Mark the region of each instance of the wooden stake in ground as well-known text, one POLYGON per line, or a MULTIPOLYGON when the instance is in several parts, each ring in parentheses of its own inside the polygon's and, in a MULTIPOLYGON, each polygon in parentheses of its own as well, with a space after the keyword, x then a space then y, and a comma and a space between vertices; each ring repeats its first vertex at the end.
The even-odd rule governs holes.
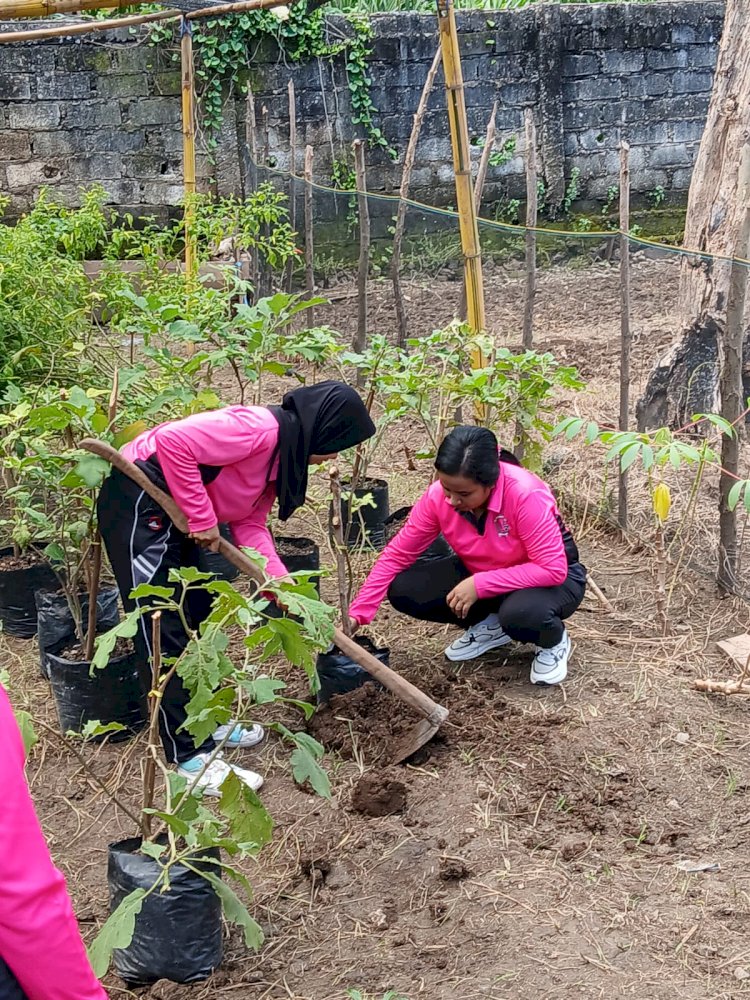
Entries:
MULTIPOLYGON (((313 149, 312 145, 307 145, 305 150, 304 169, 304 182, 305 186, 304 199, 305 245, 305 272, 306 290, 308 297, 312 297, 314 293, 314 247, 313 224, 313 149)), ((314 309, 310 308, 307 312, 310 326, 314 327, 314 309)))
POLYGON ((527 350, 532 349, 533 337, 533 322, 536 288, 536 229, 538 217, 538 194, 536 132, 532 109, 528 107, 525 111, 526 171, 526 223, 525 246, 525 271, 526 275, 522 345, 527 350))
MULTIPOLYGON (((494 148, 496 132, 496 119, 498 104, 497 100, 493 106, 486 130, 485 142, 480 159, 474 190, 474 200, 476 212, 479 216, 484 188, 488 171, 491 154, 494 148)), ((467 313, 466 288, 464 283, 462 290, 458 313, 459 319, 466 321, 467 313)))
MULTIPOLYGON (((620 375, 619 431, 629 430, 631 337, 630 320, 630 275, 629 240, 630 188, 629 145, 623 140, 620 144, 620 184, 619 188, 620 262, 620 375)), ((618 468, 618 521, 621 532, 626 533, 628 525, 628 505, 627 472, 618 468)))
MULTIPOLYGON (((736 510, 730 510, 728 500, 731 489, 739 477, 743 406, 743 382, 742 378, 744 323, 748 273, 747 265, 733 261, 731 268, 725 326, 720 341, 720 380, 721 414, 735 429, 734 435, 723 435, 720 483, 720 533, 717 581, 720 589, 727 594, 735 590, 738 558, 736 519, 736 510)), ((737 194, 743 212, 733 256, 747 259, 750 249, 750 143, 745 143, 740 154, 737 194)))
MULTIPOLYGON (((296 221, 297 171, 297 141, 296 118, 296 99, 294 83, 290 78, 288 85, 289 127, 290 161, 289 204, 289 221, 292 231, 296 232, 297 225, 296 221)), ((286 269, 285 287, 288 293, 292 292, 294 262, 294 258, 290 257, 286 269)))
MULTIPOLYGON (((370 237, 370 220, 367 194, 365 156, 365 144, 363 140, 356 140, 353 145, 357 192, 359 227, 358 305, 358 321, 357 328, 352 344, 353 351, 363 353, 367 344, 367 310, 368 302, 367 291, 369 267, 370 237)), ((358 384, 362 385, 362 377, 358 374, 358 384)))
POLYGON ((185 204, 184 208, 185 264, 186 283, 189 291, 197 276, 197 261, 195 229, 196 156, 195 151, 195 126, 192 24, 184 17, 181 23, 181 73, 183 156, 184 190, 185 204))
POLYGON ((156 766, 156 756, 159 752, 159 711, 161 699, 160 683, 161 667, 161 611, 157 611, 152 615, 151 688, 149 695, 149 710, 148 753, 146 757, 144 768, 141 833, 144 840, 148 839, 151 835, 152 816, 145 811, 153 807, 156 766))
POLYGON ((391 273, 398 326, 398 345, 403 347, 407 338, 408 324, 400 280, 400 260, 407 210, 406 200, 409 195, 411 177, 420 133, 428 102, 442 58, 442 50, 439 46, 425 81, 405 154, 399 195, 400 199, 395 222, 391 273))
POLYGON ((347 573, 347 552, 345 544, 342 516, 342 501, 340 476, 338 468, 334 465, 329 468, 330 489, 332 500, 332 511, 331 522, 336 561, 339 603, 341 611, 342 630, 347 636, 351 636, 351 630, 349 612, 349 597, 347 573))

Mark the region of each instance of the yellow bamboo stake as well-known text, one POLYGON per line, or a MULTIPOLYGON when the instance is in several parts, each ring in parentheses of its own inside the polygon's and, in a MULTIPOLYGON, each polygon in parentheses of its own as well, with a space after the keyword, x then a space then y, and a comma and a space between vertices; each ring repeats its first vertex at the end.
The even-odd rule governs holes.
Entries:
POLYGON ((90 9, 121 8, 132 6, 132 0, 13 0, 9 2, 0 2, 0 19, 29 17, 35 18, 64 13, 74 13, 90 9))
MULTIPOLYGON (((195 140, 194 75, 193 63, 192 26, 184 16, 181 22, 182 124, 183 146, 184 204, 185 269, 186 293, 188 303, 193 289, 197 273, 197 261, 195 227, 196 163, 195 140)), ((194 353, 195 346, 190 342, 187 351, 189 357, 194 353)))
MULTIPOLYGON (((457 206, 464 264, 464 273, 467 307, 467 322, 472 331, 479 333, 485 330, 484 296, 478 226, 473 191, 469 139, 462 74, 453 0, 437 0, 439 32, 443 61, 456 184, 457 206)), ((484 367, 486 360, 478 348, 472 355, 472 364, 474 368, 484 367)))

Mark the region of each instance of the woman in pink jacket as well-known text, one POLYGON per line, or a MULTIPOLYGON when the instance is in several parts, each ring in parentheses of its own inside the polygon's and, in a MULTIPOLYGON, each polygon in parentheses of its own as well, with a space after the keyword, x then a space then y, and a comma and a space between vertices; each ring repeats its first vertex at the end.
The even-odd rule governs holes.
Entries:
POLYGON ((552 492, 542 480, 520 466, 509 452, 499 452, 495 434, 482 427, 456 427, 441 443, 435 462, 438 478, 415 505, 405 525, 380 556, 349 609, 353 627, 371 622, 386 594, 395 609, 419 620, 470 625, 445 651, 452 661, 468 660, 515 640, 536 646, 531 672, 532 684, 560 684, 566 677, 571 644, 563 622, 577 610, 584 596, 586 577, 574 540, 561 521, 552 492), (417 559, 441 533, 455 554, 428 561, 417 559))
MULTIPOLYGON (((188 517, 189 535, 179 532, 164 511, 127 477, 114 469, 101 488, 98 504, 99 523, 124 605, 129 611, 138 604, 129 595, 139 584, 167 585, 171 568, 197 565, 199 547, 217 549, 220 523, 229 523, 236 544, 258 550, 267 560, 266 571, 277 578, 287 572, 275 549, 267 523, 274 501, 278 499, 280 520, 287 520, 305 501, 309 465, 324 461, 372 436, 376 430, 357 391, 341 382, 328 381, 286 393, 280 406, 232 406, 160 425, 138 436, 122 452, 173 498, 188 517)), ((228 735, 228 748, 251 747, 263 739, 262 727, 225 726, 197 747, 184 725, 189 694, 177 675, 169 683, 161 706, 160 731, 167 759, 178 764, 178 771, 189 778, 200 772, 218 742, 228 735)), ((263 782, 259 774, 228 764, 217 756, 198 781, 205 794, 216 795, 230 767, 240 779, 256 790, 263 782)), ((163 614, 161 620, 162 649, 165 656, 178 657, 189 641, 177 614, 163 614)), ((210 612, 211 598, 204 592, 193 592, 187 609, 190 627, 197 627, 210 612)), ((145 659, 150 655, 150 623, 144 615, 136 640, 145 659)))
POLYGON ((24 774, 24 753, 21 736, 5 691, 0 685, 0 786, 3 790, 3 801, 0 810, 0 972, 0 999, 5 1000, 107 1000, 107 996, 89 965, 62 874, 53 864, 36 815, 24 774))

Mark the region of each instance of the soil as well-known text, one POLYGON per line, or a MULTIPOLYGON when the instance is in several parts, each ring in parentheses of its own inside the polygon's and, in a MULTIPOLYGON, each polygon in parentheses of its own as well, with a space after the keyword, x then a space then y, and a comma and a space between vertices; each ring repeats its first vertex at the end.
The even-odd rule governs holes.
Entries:
POLYGON ((33 550, 28 550, 20 555, 11 554, 0 556, 0 572, 7 572, 23 570, 48 562, 43 554, 33 550))
MULTIPOLYGON (((368 478, 364 479, 360 480, 355 491, 355 494, 363 494, 377 490, 381 490, 388 485, 384 479, 368 478)), ((350 488, 350 483, 342 480, 342 487, 346 489, 350 488)))
MULTIPOLYGON (((308 724, 325 748, 333 798, 317 799, 293 783, 287 750, 273 732, 261 746, 235 759, 265 775, 262 798, 276 821, 274 843, 245 869, 255 891, 251 909, 267 939, 259 954, 248 952, 236 930, 229 931, 223 967, 207 983, 126 991, 113 974, 105 979, 111 995, 159 1000, 344 1000, 356 988, 368 1000, 381 1000, 390 989, 409 1000, 602 1000, 731 1000, 750 996, 750 921, 748 700, 704 695, 691 686, 698 677, 730 678, 738 672, 715 642, 750 630, 750 606, 716 595, 705 548, 687 552, 674 579, 669 606, 670 636, 664 638, 656 612, 655 566, 646 544, 625 546, 592 515, 602 501, 601 466, 580 447, 570 447, 559 461, 553 444, 549 462, 573 496, 564 511, 587 565, 616 610, 609 615, 590 592, 568 626, 574 646, 567 682, 558 688, 537 688, 528 683, 532 649, 514 644, 466 665, 447 665, 442 653, 455 631, 409 621, 385 606, 369 631, 378 645, 389 645, 392 665, 451 712, 431 743, 403 766, 389 767, 388 748, 418 722, 415 714, 373 683, 335 699, 308 724), (404 807, 386 816, 356 810, 354 800, 376 801, 392 781, 404 786, 404 807), (683 863, 717 865, 712 870, 687 872, 683 863)), ((27 775, 53 855, 68 879, 84 937, 89 943, 107 916, 107 843, 137 832, 121 810, 107 805, 100 790, 65 744, 44 731, 30 758, 27 775)), ((571 395, 570 408, 603 421, 617 417, 618 287, 616 269, 599 264, 584 271, 554 268, 539 272, 536 343, 577 366, 589 383, 585 394, 571 395)), ((633 397, 673 332, 678 269, 659 262, 634 260, 632 314, 634 342, 633 397)), ((146 739, 143 735, 125 745, 84 748, 88 766, 131 808, 140 801, 139 772, 146 739)), ((396 426, 369 468, 388 476, 395 507, 414 502, 431 475, 428 461, 411 474, 399 443, 420 444, 417 426, 396 426)), ((42 721, 53 721, 54 708, 30 644, 0 636, 12 672, 13 696, 42 721)), ((502 342, 514 346, 523 300, 523 274, 487 269, 487 313, 502 342)), ((433 279, 406 286, 412 336, 442 325, 460 297, 459 282, 433 279)), ((368 309, 371 330, 395 329, 386 285, 373 282, 368 309)), ((315 317, 348 335, 356 329, 356 298, 341 299, 315 317)), ((302 672, 276 662, 262 665, 287 680, 289 697, 306 695, 302 672)), ((325 540, 309 509, 295 516, 284 530, 325 540)), ((300 728, 291 708, 263 709, 257 715, 300 728)), ((373 560, 367 553, 351 557, 358 580, 373 560)), ((323 598, 335 601, 336 580, 322 579, 323 598)))
MULTIPOLYGON (((72 662, 89 663, 85 658, 84 649, 78 641, 74 640, 55 655, 62 659, 72 662)), ((133 644, 130 640, 122 638, 118 638, 112 653, 110 660, 114 660, 126 657, 132 654, 134 650, 133 644)))
POLYGON ((300 558, 313 556, 315 551, 315 542, 308 538, 275 536, 274 539, 277 551, 283 562, 286 557, 293 557, 300 558))
POLYGON ((385 539, 387 543, 392 540, 407 520, 411 508, 404 508, 395 512, 395 514, 391 514, 385 525, 385 539))
POLYGON ((352 808, 359 813, 374 817, 387 816, 403 812, 406 806, 407 798, 407 786, 400 780, 381 772, 370 772, 363 775, 354 787, 351 800, 352 808))

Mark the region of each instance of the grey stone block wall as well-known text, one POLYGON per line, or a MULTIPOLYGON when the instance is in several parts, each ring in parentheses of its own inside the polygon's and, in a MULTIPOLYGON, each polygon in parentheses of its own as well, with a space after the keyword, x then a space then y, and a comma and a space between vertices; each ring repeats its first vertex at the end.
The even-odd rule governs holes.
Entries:
MULTIPOLYGON (((499 139, 518 136, 518 150, 508 163, 490 169, 486 198, 523 197, 523 112, 532 106, 537 124, 540 166, 552 202, 560 203, 574 167, 580 171, 580 198, 601 200, 618 176, 618 143, 622 137, 632 145, 632 189, 644 194, 659 186, 676 198, 684 196, 702 132, 723 18, 723 0, 685 0, 644 4, 538 5, 518 11, 460 13, 459 27, 470 131, 477 156, 492 105, 497 100, 499 139)), ((0 192, 10 196, 9 216, 25 210, 45 184, 59 199, 75 204, 81 186, 100 181, 115 206, 140 212, 162 212, 181 198, 180 75, 169 51, 152 49, 141 35, 120 30, 69 39, 0 46, 0 192)), ((258 109, 266 108, 270 151, 279 170, 289 169, 287 85, 290 75, 296 86, 299 143, 316 147, 316 176, 325 181, 330 175, 331 150, 346 149, 358 133, 352 124, 344 66, 340 61, 290 65, 269 46, 256 51, 250 70, 258 109)), ((430 14, 377 15, 370 68, 380 125, 394 147, 403 154, 423 84, 438 43, 435 20, 430 14)), ((453 202, 451 151, 441 76, 426 114, 413 179, 413 196, 436 205, 453 202)), ((244 98, 235 96, 227 100, 224 125, 214 162, 201 155, 198 169, 202 183, 225 193, 243 191, 247 166, 244 98)), ((396 193, 402 169, 380 151, 368 152, 368 185, 373 192, 396 193)))

